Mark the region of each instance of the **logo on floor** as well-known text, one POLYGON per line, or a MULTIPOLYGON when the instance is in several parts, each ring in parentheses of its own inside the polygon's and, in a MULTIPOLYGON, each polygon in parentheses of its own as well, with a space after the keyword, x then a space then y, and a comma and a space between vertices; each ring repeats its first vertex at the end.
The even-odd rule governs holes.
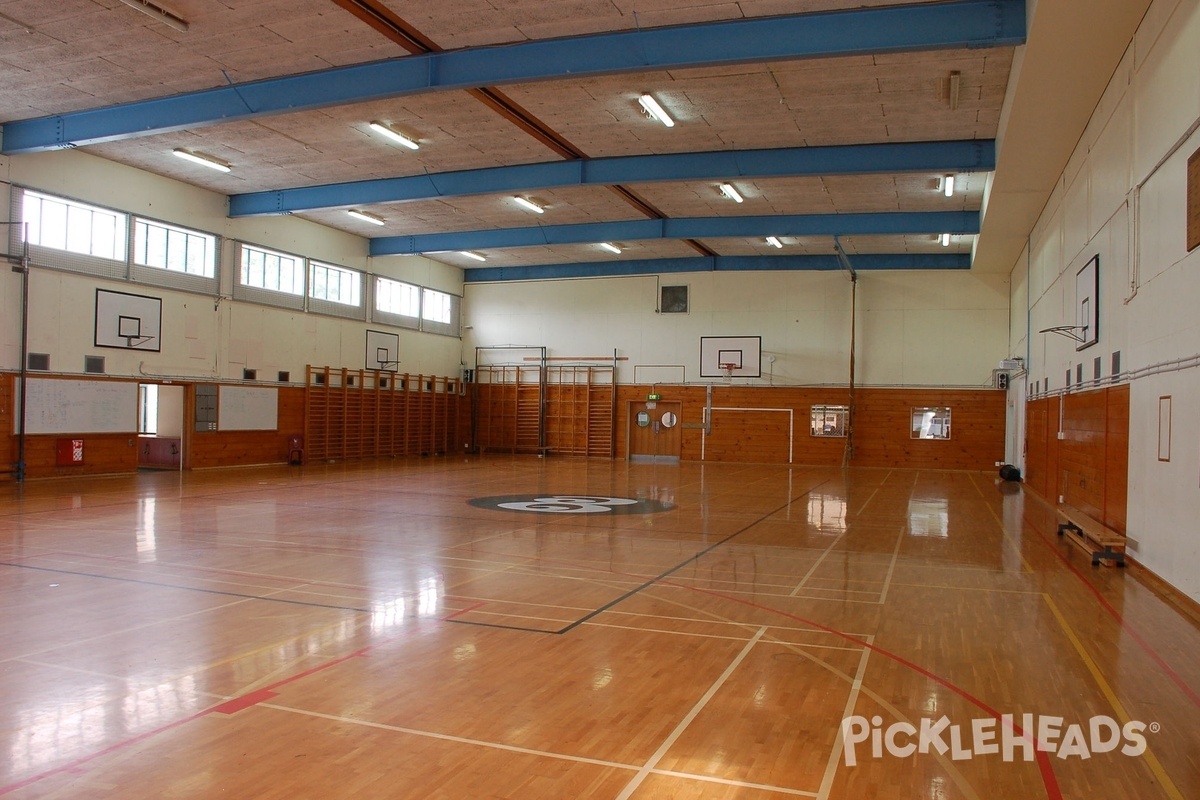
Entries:
POLYGON ((496 510, 507 510, 546 514, 610 514, 641 515, 667 511, 675 508, 672 504, 653 499, 643 499, 590 495, 505 495, 489 497, 475 498, 468 501, 471 506, 496 510))

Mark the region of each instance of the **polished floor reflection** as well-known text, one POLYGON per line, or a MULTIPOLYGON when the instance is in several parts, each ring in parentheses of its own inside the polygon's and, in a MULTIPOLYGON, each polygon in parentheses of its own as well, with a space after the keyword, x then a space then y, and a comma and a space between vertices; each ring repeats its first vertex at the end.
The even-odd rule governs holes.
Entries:
POLYGON ((146 475, 0 486, 0 795, 16 798, 848 798, 1200 798, 1200 629, 1128 570, 1091 566, 1084 554, 1058 540, 1047 508, 985 474, 903 470, 841 470, 744 465, 631 465, 602 461, 490 457, 146 475))

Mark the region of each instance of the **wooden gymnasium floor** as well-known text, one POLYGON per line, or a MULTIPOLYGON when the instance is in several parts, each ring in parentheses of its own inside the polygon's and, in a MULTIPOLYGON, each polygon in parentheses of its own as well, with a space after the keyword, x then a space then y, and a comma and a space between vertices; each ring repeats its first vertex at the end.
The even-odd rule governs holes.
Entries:
POLYGON ((686 464, 674 467, 525 457, 487 457, 50 481, 1 486, 0 795, 15 798, 823 798, 1200 798, 1200 629, 1142 583, 1136 570, 1091 567, 1084 554, 1057 540, 1046 508, 978 473, 686 464), (535 511, 476 507, 467 500, 491 497, 518 503, 580 495, 594 499, 535 511), (1061 749, 1035 753, 1001 717, 1007 715, 1061 749), (852 767, 840 735, 844 717, 855 743, 852 767), (1012 758, 990 752, 1004 737, 1012 758))

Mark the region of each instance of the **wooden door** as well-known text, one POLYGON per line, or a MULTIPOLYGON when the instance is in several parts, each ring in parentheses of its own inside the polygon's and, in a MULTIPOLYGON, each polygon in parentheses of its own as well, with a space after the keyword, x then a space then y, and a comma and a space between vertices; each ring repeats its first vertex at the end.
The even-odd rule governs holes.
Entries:
POLYGON ((630 460, 673 463, 679 463, 682 447, 682 423, 681 419, 682 401, 630 401, 628 419, 628 452, 630 460))

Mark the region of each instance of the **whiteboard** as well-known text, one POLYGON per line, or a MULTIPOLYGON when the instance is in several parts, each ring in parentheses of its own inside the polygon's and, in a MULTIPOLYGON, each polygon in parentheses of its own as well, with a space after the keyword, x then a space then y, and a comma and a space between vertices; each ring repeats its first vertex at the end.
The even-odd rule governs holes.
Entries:
MULTIPOLYGON (((138 385, 132 382, 29 378, 27 390, 27 403, 26 432, 30 434, 128 433, 137 433, 138 385)), ((14 433, 20 425, 20 413, 14 416, 14 433)))
POLYGON ((240 386, 220 386, 218 401, 218 430, 278 430, 278 389, 240 386))

